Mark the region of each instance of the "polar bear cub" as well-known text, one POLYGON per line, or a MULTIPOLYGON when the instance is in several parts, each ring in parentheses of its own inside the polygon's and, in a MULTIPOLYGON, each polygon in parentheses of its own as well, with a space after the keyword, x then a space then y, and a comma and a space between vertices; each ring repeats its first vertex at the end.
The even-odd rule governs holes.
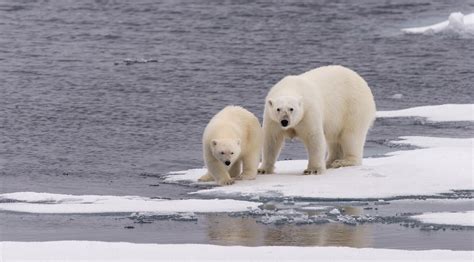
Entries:
POLYGON ((203 151, 204 159, 208 172, 198 180, 203 182, 215 180, 220 185, 228 185, 233 183, 235 179, 255 179, 260 158, 260 152, 262 144, 262 133, 260 124, 258 118, 250 112, 243 108, 238 106, 227 106, 219 112, 211 119, 204 132, 203 137, 203 151))
POLYGON ((273 173, 275 164, 285 139, 296 137, 302 140, 308 152, 308 165, 303 174, 322 174, 327 168, 334 168, 361 164, 366 135, 375 117, 376 108, 373 96, 370 89, 365 80, 352 70, 341 66, 324 66, 296 76, 287 76, 277 83, 268 93, 264 112, 263 127, 264 140, 263 145, 263 160, 259 173, 273 173))

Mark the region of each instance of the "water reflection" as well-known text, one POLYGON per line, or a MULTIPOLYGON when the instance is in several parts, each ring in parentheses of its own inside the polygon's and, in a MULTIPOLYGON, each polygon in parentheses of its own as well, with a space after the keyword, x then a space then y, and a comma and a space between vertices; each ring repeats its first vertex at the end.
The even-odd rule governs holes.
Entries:
POLYGON ((254 218, 238 218, 219 215, 210 215, 205 217, 203 222, 207 225, 208 233, 208 240, 210 244, 228 245, 243 245, 250 246, 273 245, 324 246, 336 246, 367 247, 372 246, 372 225, 369 224, 365 225, 353 226, 336 223, 330 223, 318 225, 302 225, 298 226, 292 225, 275 225, 263 226, 257 223, 254 218))

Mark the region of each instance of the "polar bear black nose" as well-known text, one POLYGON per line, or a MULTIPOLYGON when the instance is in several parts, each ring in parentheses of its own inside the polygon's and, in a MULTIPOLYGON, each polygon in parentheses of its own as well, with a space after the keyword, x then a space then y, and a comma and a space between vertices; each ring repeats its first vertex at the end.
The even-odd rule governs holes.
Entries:
POLYGON ((281 123, 282 126, 285 127, 288 125, 288 120, 282 120, 281 123))
POLYGON ((225 165, 229 166, 231 163, 230 161, 225 161, 225 165))

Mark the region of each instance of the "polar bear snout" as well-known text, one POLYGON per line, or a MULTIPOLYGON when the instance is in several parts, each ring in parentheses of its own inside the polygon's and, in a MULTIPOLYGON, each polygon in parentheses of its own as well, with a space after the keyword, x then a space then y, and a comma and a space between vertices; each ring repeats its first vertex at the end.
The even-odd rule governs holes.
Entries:
POLYGON ((281 124, 283 127, 287 127, 289 123, 289 121, 284 119, 285 120, 281 120, 281 124))
POLYGON ((232 163, 231 162, 227 160, 228 161, 226 161, 223 163, 228 166, 232 163))

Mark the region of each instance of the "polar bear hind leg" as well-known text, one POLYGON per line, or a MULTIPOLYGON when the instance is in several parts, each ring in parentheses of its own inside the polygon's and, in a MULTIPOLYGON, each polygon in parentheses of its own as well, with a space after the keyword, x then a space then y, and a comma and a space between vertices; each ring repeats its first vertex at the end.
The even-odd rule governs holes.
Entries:
POLYGON ((332 163, 336 160, 341 159, 343 158, 341 146, 340 146, 339 142, 335 141, 330 141, 332 142, 328 142, 328 156, 326 162, 326 166, 327 168, 331 168, 332 163))
POLYGON ((334 160, 330 165, 331 168, 337 168, 341 167, 350 166, 361 165, 362 161, 363 151, 367 130, 344 130, 341 135, 340 139, 340 143, 342 151, 341 158, 334 160))

